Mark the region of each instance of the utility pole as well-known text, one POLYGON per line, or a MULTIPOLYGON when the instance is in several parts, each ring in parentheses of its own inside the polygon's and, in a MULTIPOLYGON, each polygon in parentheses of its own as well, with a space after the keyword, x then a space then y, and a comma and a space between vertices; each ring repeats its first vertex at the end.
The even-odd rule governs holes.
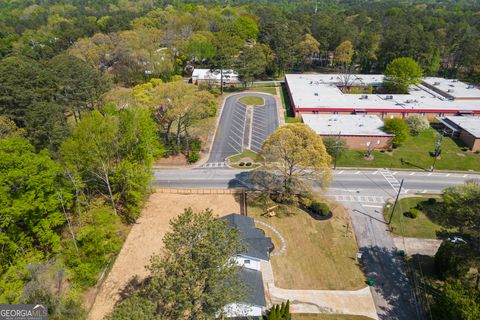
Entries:
POLYGON ((431 172, 433 172, 435 167, 436 161, 438 157, 441 153, 442 149, 441 148, 442 141, 444 136, 444 132, 442 132, 439 138, 436 140, 435 145, 434 156, 434 160, 432 165, 430 169, 431 172))
POLYGON ((341 131, 339 131, 337 138, 335 141, 335 149, 334 166, 334 170, 336 169, 338 154, 338 146, 340 141, 341 131))
POLYGON ((391 214, 389 220, 387 224, 390 225, 392 220, 395 209, 401 192, 403 186, 404 180, 405 179, 402 179, 400 184, 398 192, 393 206, 391 214))

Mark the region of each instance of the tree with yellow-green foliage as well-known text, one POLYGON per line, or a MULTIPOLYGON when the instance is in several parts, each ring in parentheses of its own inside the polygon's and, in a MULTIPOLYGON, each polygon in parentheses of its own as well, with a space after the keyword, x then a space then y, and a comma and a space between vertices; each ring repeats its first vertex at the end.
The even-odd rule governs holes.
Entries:
POLYGON ((266 163, 264 168, 260 171, 255 172, 254 176, 254 180, 258 185, 271 194, 274 199, 281 202, 290 202, 295 201, 299 197, 309 195, 312 183, 318 183, 323 187, 328 186, 331 176, 331 170, 330 168, 331 158, 324 145, 321 137, 317 135, 314 131, 304 124, 293 124, 281 127, 268 137, 264 143, 262 151, 266 163))

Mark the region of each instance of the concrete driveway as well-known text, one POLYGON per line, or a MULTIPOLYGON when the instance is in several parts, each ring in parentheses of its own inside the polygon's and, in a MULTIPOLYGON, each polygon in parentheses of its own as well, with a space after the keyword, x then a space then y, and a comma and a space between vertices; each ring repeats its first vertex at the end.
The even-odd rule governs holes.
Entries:
POLYGON ((358 290, 308 290, 286 289, 275 287, 273 271, 270 263, 262 260, 261 268, 267 300, 269 304, 278 304, 290 300, 290 305, 292 313, 311 313, 334 314, 356 315, 365 316, 374 319, 378 319, 377 313, 370 289, 368 287, 358 290))
POLYGON ((277 106, 274 96, 268 94, 258 93, 241 93, 232 95, 226 98, 221 112, 219 124, 216 132, 208 162, 201 167, 207 168, 220 168, 225 166, 225 161, 228 157, 239 153, 248 148, 255 152, 259 152, 264 141, 278 126, 277 106), (238 100, 246 96, 257 96, 263 98, 265 102, 264 106, 247 107, 238 100))

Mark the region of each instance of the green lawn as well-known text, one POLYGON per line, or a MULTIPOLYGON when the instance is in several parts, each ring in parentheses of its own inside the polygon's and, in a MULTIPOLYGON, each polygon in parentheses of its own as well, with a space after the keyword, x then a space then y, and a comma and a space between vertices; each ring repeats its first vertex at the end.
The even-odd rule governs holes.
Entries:
POLYGON ((263 162, 263 157, 259 154, 253 151, 249 150, 245 150, 241 153, 236 155, 234 155, 228 158, 228 161, 232 163, 241 162, 239 161, 263 162))
POLYGON ((276 90, 275 87, 267 87, 265 88, 250 88, 249 90, 256 92, 262 92, 274 95, 276 94, 276 90))
POLYGON ((280 91, 281 99, 284 111, 285 118, 285 122, 288 123, 297 123, 301 122, 301 118, 296 118, 294 117, 293 110, 290 103, 290 99, 289 99, 287 90, 285 85, 282 85, 280 91))
MULTIPOLYGON (((437 204, 429 204, 428 199, 433 197, 408 197, 399 200, 390 226, 393 233, 401 236, 410 237, 432 239, 438 238, 437 232, 446 229, 442 227, 439 213, 441 213, 441 206, 438 202, 442 200, 437 197, 437 204), (404 216, 404 213, 417 206, 421 203, 421 215, 414 219, 404 216)), ((386 206, 384 211, 385 219, 388 222, 390 216, 394 205, 390 204, 386 206)))
MULTIPOLYGON (((252 194, 248 199, 248 215, 257 220, 264 221, 278 230, 286 240, 287 249, 283 254, 271 257, 271 261, 276 285, 282 288, 297 289, 355 290, 365 286, 365 278, 355 258, 358 248, 351 226, 350 215, 343 207, 333 203, 329 204, 333 214, 332 218, 322 221, 313 219, 306 211, 294 206, 279 205, 270 200, 257 200, 252 194), (277 205, 274 218, 262 215, 266 209, 277 205)), ((276 249, 281 248, 281 243, 277 236, 269 229, 260 225, 256 225, 264 230, 267 236, 271 237, 276 249)))
MULTIPOLYGON (((434 159, 429 152, 433 151, 436 139, 436 133, 434 129, 429 129, 416 136, 410 137, 404 144, 393 151, 393 154, 383 153, 377 151, 373 152, 374 160, 366 160, 363 155, 366 151, 348 150, 337 160, 337 166, 344 167, 369 167, 392 168, 414 168, 428 170, 433 163, 434 159), (404 160, 403 164, 401 159, 404 160)), ((452 170, 471 170, 480 171, 480 155, 466 150, 463 145, 449 137, 444 137, 442 144, 442 153, 440 158, 436 160, 435 169, 452 170)))
POLYGON ((264 99, 262 97, 254 96, 247 96, 239 99, 239 101, 247 105, 256 106, 263 106, 265 103, 264 99))

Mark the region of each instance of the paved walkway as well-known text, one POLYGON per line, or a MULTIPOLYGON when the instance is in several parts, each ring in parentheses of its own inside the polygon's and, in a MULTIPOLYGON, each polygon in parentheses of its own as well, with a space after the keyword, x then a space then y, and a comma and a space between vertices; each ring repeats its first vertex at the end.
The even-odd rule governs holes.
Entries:
POLYGON ((278 256, 284 253, 287 247, 286 242, 286 241, 279 231, 277 230, 272 226, 262 221, 256 220, 255 219, 255 223, 257 223, 271 230, 277 237, 280 241, 282 245, 283 246, 279 249, 270 254, 270 256, 278 256))
POLYGON ((369 287, 354 291, 332 290, 306 290, 284 289, 275 286, 273 271, 270 263, 262 261, 261 268, 266 293, 266 297, 268 305, 277 304, 290 299, 291 313, 316 313, 337 314, 360 315, 376 319, 378 318, 374 302, 369 287))

